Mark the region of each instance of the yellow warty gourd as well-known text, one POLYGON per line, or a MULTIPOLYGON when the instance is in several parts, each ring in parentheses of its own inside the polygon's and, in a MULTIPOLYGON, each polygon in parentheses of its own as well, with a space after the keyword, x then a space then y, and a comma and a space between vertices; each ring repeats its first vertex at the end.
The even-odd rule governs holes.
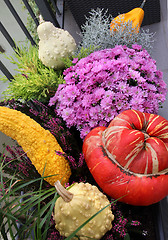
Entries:
MULTIPOLYGON (((110 203, 107 197, 95 186, 88 183, 84 183, 82 182, 73 184, 68 190, 61 185, 58 180, 55 184, 56 189, 60 197, 56 200, 54 212, 55 227, 59 232, 61 236, 68 237, 80 226, 91 217, 99 211, 106 208, 102 211, 84 226, 80 230, 77 234, 80 240, 85 240, 92 239, 99 240, 105 235, 107 231, 111 230, 112 226, 112 221, 114 220, 114 216, 111 210, 110 203)), ((75 237, 71 239, 77 239, 75 237)))
POLYGON ((69 164, 67 160, 62 156, 57 155, 55 151, 64 152, 60 146, 54 136, 47 130, 42 127, 35 121, 28 116, 16 110, 10 109, 6 107, 0 107, 0 131, 18 142, 18 143, 23 149, 41 176, 42 176, 44 171, 44 176, 47 176, 56 174, 57 175, 44 179, 53 186, 57 180, 61 180, 62 184, 68 182, 71 172, 69 164))

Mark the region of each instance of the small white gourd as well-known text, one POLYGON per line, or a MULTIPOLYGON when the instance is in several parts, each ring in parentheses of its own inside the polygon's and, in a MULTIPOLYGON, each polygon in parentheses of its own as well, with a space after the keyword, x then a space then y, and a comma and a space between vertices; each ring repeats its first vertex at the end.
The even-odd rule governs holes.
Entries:
POLYGON ((51 22, 47 21, 41 21, 40 25, 37 27, 37 31, 39 38, 39 58, 45 66, 50 67, 56 69, 62 69, 64 66, 62 59, 67 57, 71 57, 74 52, 75 52, 76 48, 76 44, 74 39, 70 34, 69 32, 60 28, 55 27, 51 22))
MULTIPOLYGON (((56 229, 58 230, 61 236, 68 237, 72 233, 82 224, 100 210, 106 206, 110 203, 106 196, 101 192, 99 191, 97 187, 87 183, 80 182, 73 185, 67 190, 61 185, 58 180, 55 184, 56 189, 58 193, 61 197, 58 198, 55 204, 54 216, 56 229)), ((88 240, 88 237, 95 239, 101 239, 105 234, 108 231, 112 228, 112 221, 114 220, 114 216, 112 213, 110 205, 107 207, 91 220, 82 228, 80 230, 77 234, 81 240, 88 240)))

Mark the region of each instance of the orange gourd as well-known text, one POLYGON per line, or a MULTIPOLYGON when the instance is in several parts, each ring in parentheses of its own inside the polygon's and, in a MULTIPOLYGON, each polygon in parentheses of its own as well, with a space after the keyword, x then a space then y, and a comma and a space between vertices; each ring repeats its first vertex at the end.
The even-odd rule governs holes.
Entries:
POLYGON ((146 0, 144 0, 140 7, 132 9, 132 10, 126 13, 118 15, 117 17, 113 19, 110 25, 110 30, 116 30, 116 25, 121 26, 125 22, 131 21, 132 22, 132 26, 133 30, 138 33, 144 17, 144 12, 143 7, 146 0))

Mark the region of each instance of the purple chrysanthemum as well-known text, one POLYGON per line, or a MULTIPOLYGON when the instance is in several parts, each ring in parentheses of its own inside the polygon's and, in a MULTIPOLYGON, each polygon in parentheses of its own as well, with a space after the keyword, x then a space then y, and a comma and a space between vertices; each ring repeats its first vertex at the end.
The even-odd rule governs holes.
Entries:
POLYGON ((162 74, 156 67, 156 62, 150 56, 146 50, 137 45, 133 45, 131 49, 125 46, 117 46, 112 49, 106 49, 95 52, 80 60, 74 65, 64 71, 65 79, 66 83, 59 86, 54 97, 50 99, 49 105, 56 105, 57 114, 62 117, 67 124, 68 127, 75 126, 80 132, 82 140, 93 127, 100 126, 103 122, 103 126, 107 126, 112 119, 121 112, 131 108, 145 112, 158 114, 159 105, 165 101, 166 91, 166 85, 162 78, 162 74))

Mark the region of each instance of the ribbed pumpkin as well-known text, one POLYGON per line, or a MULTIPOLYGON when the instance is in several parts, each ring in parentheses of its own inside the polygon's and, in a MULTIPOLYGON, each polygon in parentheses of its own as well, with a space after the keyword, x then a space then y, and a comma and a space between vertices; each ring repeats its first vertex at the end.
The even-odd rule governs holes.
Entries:
POLYGON ((59 156, 56 151, 64 152, 60 146, 54 136, 47 130, 42 127, 35 121, 28 116, 19 111, 7 108, 8 107, 0 107, 0 131, 18 142, 18 143, 23 149, 41 176, 44 172, 44 176, 55 175, 51 177, 44 179, 52 185, 58 180, 63 184, 69 181, 69 178, 71 174, 71 170, 68 162, 63 156, 59 156))
POLYGON ((101 187, 106 194, 116 199, 122 197, 121 201, 133 205, 149 205, 158 202, 168 194, 168 121, 159 115, 144 113, 134 110, 128 110, 121 113, 115 118, 111 122, 107 128, 103 127, 97 127, 90 132, 85 139, 83 145, 83 151, 86 162, 91 173, 100 187, 101 187))
POLYGON ((115 29, 117 24, 117 26, 123 26, 121 25, 125 22, 129 22, 128 21, 132 22, 132 27, 135 32, 139 32, 140 27, 142 23, 144 17, 144 13, 143 6, 146 1, 147 0, 144 0, 140 7, 132 9, 132 10, 126 13, 118 15, 118 16, 113 19, 110 25, 110 30, 115 29))

